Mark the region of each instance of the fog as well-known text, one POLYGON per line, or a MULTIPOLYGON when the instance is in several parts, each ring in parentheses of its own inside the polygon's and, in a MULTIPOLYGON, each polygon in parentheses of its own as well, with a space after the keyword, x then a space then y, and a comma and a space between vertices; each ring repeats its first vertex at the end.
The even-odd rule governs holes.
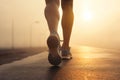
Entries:
POLYGON ((34 0, 36 1, 30 0, 11 0, 13 1, 7 0, 0 0, 0 32, 0 47, 3 48, 8 48, 13 47, 17 48, 26 47, 35 47, 44 46, 46 44, 44 38, 45 40, 48 34, 48 30, 45 18, 44 17, 44 10, 45 4, 44 0, 34 0))
MULTIPOLYGON (((71 39, 71 46, 74 45, 85 45, 99 47, 112 48, 116 49, 120 49, 120 1, 118 0, 74 0, 74 16, 75 16, 72 34, 71 39), (85 9, 87 12, 91 12, 92 16, 93 17, 89 20, 83 20, 85 19, 83 16, 85 9)), ((46 41, 47 37, 49 34, 47 23, 44 16, 45 1, 43 0, 0 0, 0 48, 10 48, 15 47, 13 48, 35 47, 39 47, 46 46, 46 41)), ((59 22, 59 31, 61 39, 62 39, 62 37, 61 26, 59 22)), ((61 13, 61 8, 60 11, 61 13)))

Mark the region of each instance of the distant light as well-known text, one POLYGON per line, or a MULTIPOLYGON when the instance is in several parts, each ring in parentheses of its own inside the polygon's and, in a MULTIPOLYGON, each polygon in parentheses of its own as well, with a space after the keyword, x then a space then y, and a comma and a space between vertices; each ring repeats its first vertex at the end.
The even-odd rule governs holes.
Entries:
POLYGON ((91 12, 87 11, 86 10, 83 14, 83 19, 86 21, 88 21, 92 20, 93 15, 92 14, 91 12))

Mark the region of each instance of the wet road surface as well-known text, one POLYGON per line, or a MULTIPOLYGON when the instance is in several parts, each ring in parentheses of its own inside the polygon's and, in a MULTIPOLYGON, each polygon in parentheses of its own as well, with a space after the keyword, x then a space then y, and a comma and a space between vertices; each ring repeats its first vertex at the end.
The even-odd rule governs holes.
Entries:
POLYGON ((73 55, 73 59, 68 61, 66 60, 65 60, 58 66, 53 66, 50 64, 49 63, 47 59, 48 52, 46 51, 43 52, 32 56, 27 57, 21 60, 19 60, 6 64, 0 65, 0 80, 120 80, 120 51, 116 50, 106 49, 90 47, 83 46, 81 47, 73 47, 71 50, 71 51, 73 55))

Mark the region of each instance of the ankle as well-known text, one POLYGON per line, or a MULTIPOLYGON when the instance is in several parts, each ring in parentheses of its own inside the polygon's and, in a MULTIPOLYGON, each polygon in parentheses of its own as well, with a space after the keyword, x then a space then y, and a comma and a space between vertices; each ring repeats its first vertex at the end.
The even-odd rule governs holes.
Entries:
POLYGON ((58 34, 57 31, 50 31, 50 34, 58 34))
POLYGON ((62 46, 61 48, 64 50, 69 50, 71 48, 68 46, 62 46))

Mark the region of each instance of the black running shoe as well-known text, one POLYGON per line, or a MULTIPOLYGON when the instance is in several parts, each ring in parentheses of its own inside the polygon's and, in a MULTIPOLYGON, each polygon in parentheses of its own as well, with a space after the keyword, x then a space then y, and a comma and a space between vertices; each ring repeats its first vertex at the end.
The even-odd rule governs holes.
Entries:
POLYGON ((61 63, 60 50, 60 41, 59 37, 57 33, 54 33, 50 35, 47 40, 47 43, 49 50, 48 60, 51 64, 56 66, 60 64, 61 63))

